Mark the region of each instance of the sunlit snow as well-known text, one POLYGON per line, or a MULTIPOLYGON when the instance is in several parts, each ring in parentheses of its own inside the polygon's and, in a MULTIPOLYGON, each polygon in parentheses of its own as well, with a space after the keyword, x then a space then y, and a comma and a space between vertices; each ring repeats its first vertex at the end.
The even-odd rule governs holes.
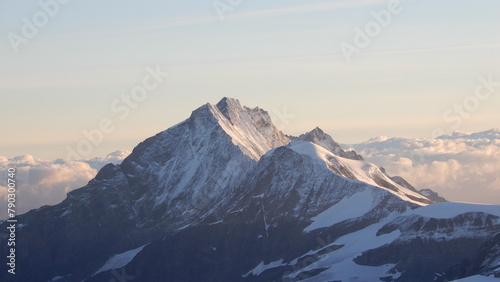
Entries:
POLYGON ((113 256, 98 270, 94 273, 94 275, 98 274, 98 273, 114 269, 118 269, 126 265, 131 261, 133 260, 133 259, 146 245, 141 246, 141 247, 131 250, 125 252, 120 254, 117 254, 113 256))

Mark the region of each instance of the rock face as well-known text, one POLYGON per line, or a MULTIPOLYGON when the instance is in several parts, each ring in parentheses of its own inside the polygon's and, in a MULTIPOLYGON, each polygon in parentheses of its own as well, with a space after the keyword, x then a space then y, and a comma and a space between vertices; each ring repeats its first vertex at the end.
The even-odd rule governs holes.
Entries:
MULTIPOLYGON (((389 244, 378 248, 367 251, 354 260, 358 264, 375 266, 393 263, 398 265, 392 270, 404 273, 409 276, 406 281, 433 281, 438 278, 435 273, 442 274, 455 264, 475 253, 485 241, 500 232, 499 217, 482 212, 472 212, 462 213, 443 218, 432 218, 427 215, 421 215, 417 213, 406 216, 400 216, 377 231, 378 236, 399 230, 400 234, 398 238, 389 244)), ((472 274, 479 273, 474 270, 472 274)))
MULTIPOLYGON (((187 120, 140 143, 120 165, 107 164, 85 187, 72 191, 62 203, 33 210, 17 218, 23 226, 17 232, 17 275, 7 274, 6 265, 1 266, 0 281, 167 281, 378 281, 431 281, 445 277, 463 277, 472 275, 498 273, 498 242, 500 207, 449 203, 432 204, 436 201, 419 192, 403 179, 388 176, 383 169, 364 161, 356 152, 346 152, 328 135, 318 128, 298 137, 287 137, 274 126, 268 114, 263 109, 243 107, 236 99, 225 98, 215 105, 207 104, 195 110, 187 120), (466 267, 468 261, 474 261, 474 267, 466 267)), ((6 252, 6 222, 1 222, 0 237, 2 252, 6 252)))
POLYGON ((442 278, 437 281, 451 281, 456 279, 474 275, 478 273, 485 276, 493 276, 500 279, 500 232, 495 237, 487 241, 477 248, 473 255, 468 257, 458 264, 451 267, 446 271, 442 278))
POLYGON ((435 192, 430 189, 422 189, 418 192, 421 194, 425 196, 431 200, 437 202, 441 203, 442 202, 447 202, 449 201, 439 195, 437 192, 435 192))

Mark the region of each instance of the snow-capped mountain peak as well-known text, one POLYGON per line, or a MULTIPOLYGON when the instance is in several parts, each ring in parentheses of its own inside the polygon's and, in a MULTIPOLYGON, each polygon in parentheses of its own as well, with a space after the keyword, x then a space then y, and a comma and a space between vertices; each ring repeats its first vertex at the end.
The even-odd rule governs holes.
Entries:
POLYGON ((298 137, 292 137, 293 140, 309 141, 310 142, 318 145, 328 150, 338 156, 351 159, 358 160, 364 159, 353 150, 349 151, 344 151, 339 143, 335 142, 331 136, 327 134, 321 129, 318 126, 311 131, 301 135, 298 137))
POLYGON ((260 108, 250 108, 241 105, 239 100, 225 97, 215 105, 209 104, 206 105, 217 119, 219 124, 232 139, 233 143, 239 147, 245 154, 255 160, 257 160, 269 150, 276 147, 286 145, 290 140, 279 130, 274 126, 268 113, 260 108))
POLYGON ((136 147, 130 156, 120 165, 130 182, 134 182, 141 178, 148 178, 147 188, 134 188, 135 192, 140 200, 135 203, 138 218, 146 218, 152 224, 159 217, 170 220, 164 224, 180 227, 211 214, 217 214, 232 196, 234 188, 257 163, 261 156, 271 149, 288 144, 290 140, 273 125, 267 112, 259 108, 250 108, 242 106, 237 99, 225 98, 215 105, 208 103, 193 111, 188 119, 146 140, 136 147))

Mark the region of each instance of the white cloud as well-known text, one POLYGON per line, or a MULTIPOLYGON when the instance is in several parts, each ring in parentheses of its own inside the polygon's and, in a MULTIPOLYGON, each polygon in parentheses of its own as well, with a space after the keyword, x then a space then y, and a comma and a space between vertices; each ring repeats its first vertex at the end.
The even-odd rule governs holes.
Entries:
MULTIPOLYGON (((16 167, 17 200, 16 210, 17 214, 21 214, 44 205, 51 205, 56 204, 65 199, 67 193, 75 189, 83 186, 96 175, 98 170, 108 163, 119 163, 131 152, 125 151, 117 151, 108 155, 104 158, 96 158, 91 160, 73 161, 67 162, 62 160, 48 161, 36 158, 30 155, 19 156, 9 159, 0 155, 0 171, 6 171, 10 167, 16 167)), ((6 204, 7 198, 6 176, 2 176, 0 188, 0 199, 6 204)), ((0 209, 0 219, 5 219, 7 216, 7 209, 0 209)))
POLYGON ((353 7, 366 6, 378 5, 388 3, 384 0, 346 0, 348 1, 325 2, 292 6, 282 7, 278 8, 257 10, 239 13, 236 17, 243 18, 261 16, 272 16, 288 14, 303 13, 313 11, 323 11, 329 9, 341 9, 353 7))
POLYGON ((500 130, 493 129, 484 132, 472 133, 456 132, 433 139, 388 138, 373 138, 361 144, 349 145, 361 154, 365 159, 385 168, 390 175, 399 175, 407 180, 418 189, 429 188, 439 193, 450 200, 457 201, 500 204, 500 130))

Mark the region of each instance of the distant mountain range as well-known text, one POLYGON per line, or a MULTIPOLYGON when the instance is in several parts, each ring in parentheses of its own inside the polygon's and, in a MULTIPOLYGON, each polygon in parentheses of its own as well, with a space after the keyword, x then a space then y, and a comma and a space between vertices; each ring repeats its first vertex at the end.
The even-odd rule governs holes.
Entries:
MULTIPOLYGON (((500 206, 450 203, 429 189, 418 191, 402 177, 388 175, 384 169, 366 161, 353 150, 345 150, 319 127, 297 137, 285 135, 274 126, 267 112, 262 109, 242 106, 237 99, 225 98, 215 105, 207 104, 195 110, 188 119, 140 143, 120 165, 108 164, 85 186, 70 192, 64 201, 54 206, 45 206, 17 217, 16 275, 8 274, 6 264, 1 265, 0 281, 445 281, 478 275, 500 277, 500 206)), ((7 254, 8 222, 4 221, 0 223, 0 243, 2 254, 7 254)))

